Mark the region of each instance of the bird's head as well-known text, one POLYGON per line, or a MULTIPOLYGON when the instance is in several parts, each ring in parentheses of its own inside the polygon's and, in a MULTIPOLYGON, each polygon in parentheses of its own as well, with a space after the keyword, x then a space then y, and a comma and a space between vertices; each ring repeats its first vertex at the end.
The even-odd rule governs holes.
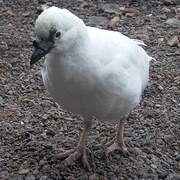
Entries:
POLYGON ((61 51, 65 49, 65 47, 69 47, 73 45, 75 45, 75 39, 78 39, 79 32, 77 32, 77 28, 79 30, 85 27, 83 21, 69 11, 65 9, 61 9, 56 7, 50 7, 42 12, 36 20, 35 29, 38 40, 33 41, 33 44, 34 50, 32 54, 30 64, 31 66, 44 56, 51 52, 61 51))

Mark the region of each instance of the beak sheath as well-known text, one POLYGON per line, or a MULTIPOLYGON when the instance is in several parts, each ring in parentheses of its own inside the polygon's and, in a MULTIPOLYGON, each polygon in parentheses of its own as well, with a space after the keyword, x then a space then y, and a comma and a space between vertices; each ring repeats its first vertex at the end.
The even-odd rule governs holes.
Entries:
POLYGON ((50 50, 54 47, 54 43, 51 41, 46 41, 42 40, 44 41, 38 41, 40 42, 35 41, 33 42, 34 50, 32 54, 30 62, 30 63, 31 68, 33 64, 34 64, 43 57, 50 52, 50 50))
POLYGON ((33 64, 34 64, 40 59, 47 54, 42 50, 40 49, 35 49, 32 54, 30 64, 31 68, 33 64))

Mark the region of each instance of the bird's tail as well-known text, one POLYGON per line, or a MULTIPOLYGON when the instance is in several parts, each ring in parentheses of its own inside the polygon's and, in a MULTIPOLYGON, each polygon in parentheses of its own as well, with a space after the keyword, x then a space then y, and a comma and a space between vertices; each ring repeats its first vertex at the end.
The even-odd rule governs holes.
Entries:
POLYGON ((141 40, 136 39, 132 39, 135 43, 135 44, 145 46, 147 45, 141 40))
MULTIPOLYGON (((143 46, 148 46, 141 40, 135 39, 131 39, 138 45, 143 46)), ((147 60, 148 58, 148 61, 154 60, 156 59, 148 55, 147 60)))

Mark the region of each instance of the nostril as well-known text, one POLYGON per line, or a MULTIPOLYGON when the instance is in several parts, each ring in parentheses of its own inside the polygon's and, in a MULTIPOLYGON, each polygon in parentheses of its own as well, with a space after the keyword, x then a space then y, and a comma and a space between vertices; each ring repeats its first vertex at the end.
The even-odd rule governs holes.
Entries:
POLYGON ((38 46, 38 44, 36 40, 33 41, 33 46, 37 48, 38 46))

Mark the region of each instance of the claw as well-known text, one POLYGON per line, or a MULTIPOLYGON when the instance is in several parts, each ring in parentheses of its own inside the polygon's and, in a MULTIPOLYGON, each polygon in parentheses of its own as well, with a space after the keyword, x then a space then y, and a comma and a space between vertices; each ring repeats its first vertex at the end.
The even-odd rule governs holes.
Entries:
MULTIPOLYGON (((67 167, 73 164, 76 160, 80 159, 81 160, 84 167, 85 168, 89 171, 91 171, 91 167, 88 161, 87 154, 88 151, 88 154, 92 154, 90 150, 87 148, 80 148, 76 147, 78 148, 71 150, 61 153, 55 156, 57 157, 54 157, 58 160, 64 160, 62 161, 61 162, 60 167, 67 167)), ((93 163, 93 158, 92 161, 93 163)), ((92 158, 92 155, 91 156, 92 158)))
POLYGON ((75 161, 79 159, 82 161, 84 167, 91 171, 91 168, 89 164, 87 156, 87 152, 89 152, 91 155, 91 151, 86 147, 87 136, 89 128, 90 129, 92 122, 92 120, 91 119, 84 121, 84 126, 85 126, 81 135, 77 148, 59 154, 54 158, 57 160, 64 160, 61 163, 63 167, 66 167, 71 165, 75 161))
POLYGON ((57 154, 55 157, 55 159, 60 160, 65 159, 76 150, 73 149, 62 153, 57 154))
POLYGON ((128 152, 127 148, 124 143, 120 144, 116 142, 112 143, 108 148, 107 146, 107 152, 109 153, 115 150, 119 150, 123 152, 124 153, 128 152))
MULTIPOLYGON (((91 169, 88 161, 87 156, 83 155, 82 157, 82 161, 84 168, 85 168, 89 171, 91 171, 91 169)), ((84 154, 84 153, 83 152, 83 154, 84 154)))
POLYGON ((127 153, 128 151, 127 146, 126 148, 125 142, 129 141, 129 139, 128 138, 124 138, 122 142, 118 141, 116 137, 114 139, 109 142, 105 145, 107 152, 108 153, 109 153, 115 150, 119 150, 124 153, 127 153))
POLYGON ((121 119, 123 120, 120 120, 117 130, 115 138, 113 140, 106 144, 107 150, 108 153, 113 151, 115 150, 119 150, 126 153, 128 152, 127 149, 127 148, 124 141, 125 141, 124 138, 123 134, 124 130, 125 122, 126 124, 126 119, 121 119))

